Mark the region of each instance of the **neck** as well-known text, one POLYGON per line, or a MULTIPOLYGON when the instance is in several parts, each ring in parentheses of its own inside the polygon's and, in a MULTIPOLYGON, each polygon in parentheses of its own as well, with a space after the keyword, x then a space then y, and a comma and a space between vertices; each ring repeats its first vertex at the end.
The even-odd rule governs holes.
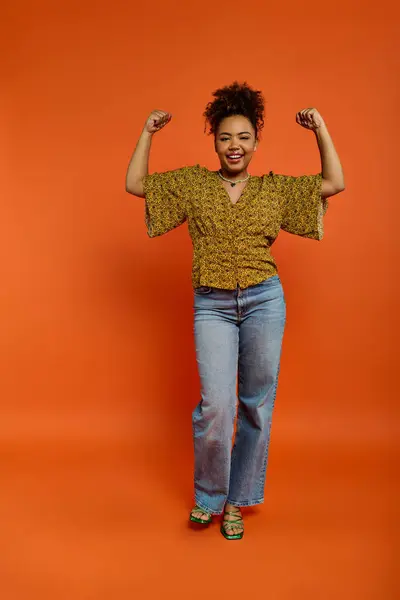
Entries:
POLYGON ((245 179, 248 175, 247 168, 242 171, 238 173, 233 173, 221 167, 220 170, 221 174, 226 178, 232 181, 233 182, 238 180, 245 179))

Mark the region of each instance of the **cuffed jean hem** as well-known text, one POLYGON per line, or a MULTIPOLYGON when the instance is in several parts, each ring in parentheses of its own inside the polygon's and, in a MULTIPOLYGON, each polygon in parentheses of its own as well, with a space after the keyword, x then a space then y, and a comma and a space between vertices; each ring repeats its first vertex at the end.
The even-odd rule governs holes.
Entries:
POLYGON ((261 499, 252 501, 238 502, 233 501, 228 499, 227 502, 227 503, 237 507, 248 507, 258 505, 263 503, 264 502, 264 498, 261 499))
POLYGON ((208 513, 208 514, 213 515, 219 515, 223 513, 223 509, 222 509, 219 511, 214 511, 212 510, 200 501, 197 500, 196 496, 195 495, 195 504, 200 508, 208 513))

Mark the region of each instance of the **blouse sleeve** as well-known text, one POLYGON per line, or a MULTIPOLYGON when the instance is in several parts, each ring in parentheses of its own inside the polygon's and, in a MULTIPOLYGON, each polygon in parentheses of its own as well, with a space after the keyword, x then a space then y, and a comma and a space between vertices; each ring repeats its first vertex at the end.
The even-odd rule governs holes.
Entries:
POLYGON ((145 221, 149 237, 156 237, 164 234, 184 223, 187 217, 187 211, 186 209, 188 192, 190 188, 190 179, 191 167, 184 167, 179 169, 160 173, 155 173, 147 175, 143 180, 145 199, 145 221))
POLYGON ((282 218, 281 223, 281 229, 287 232, 303 237, 317 240, 321 240, 324 234, 323 223, 323 219, 328 207, 328 200, 321 197, 322 177, 322 173, 314 175, 304 175, 299 177, 280 175, 274 175, 274 181, 280 197, 282 218))

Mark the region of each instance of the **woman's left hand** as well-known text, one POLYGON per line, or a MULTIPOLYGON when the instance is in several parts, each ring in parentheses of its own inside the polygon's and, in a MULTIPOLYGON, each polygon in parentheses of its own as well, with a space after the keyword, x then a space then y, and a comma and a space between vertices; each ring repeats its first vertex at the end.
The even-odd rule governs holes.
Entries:
POLYGON ((324 125, 324 121, 322 117, 316 108, 307 108, 309 109, 304 109, 300 111, 296 114, 296 122, 303 127, 310 130, 315 131, 324 125))

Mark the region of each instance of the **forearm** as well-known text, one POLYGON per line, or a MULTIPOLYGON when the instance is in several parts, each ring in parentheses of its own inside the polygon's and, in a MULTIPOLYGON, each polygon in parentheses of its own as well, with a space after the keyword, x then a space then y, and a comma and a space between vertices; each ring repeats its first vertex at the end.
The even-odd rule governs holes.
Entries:
POLYGON ((323 196, 330 196, 339 193, 345 189, 344 176, 340 160, 335 148, 331 137, 325 124, 323 124, 315 130, 315 133, 320 153, 321 161, 321 166, 323 182, 323 196))
POLYGON ((152 134, 144 130, 143 130, 130 161, 126 176, 126 191, 132 194, 140 197, 144 197, 143 183, 143 179, 148 173, 149 160, 152 138, 152 134))

